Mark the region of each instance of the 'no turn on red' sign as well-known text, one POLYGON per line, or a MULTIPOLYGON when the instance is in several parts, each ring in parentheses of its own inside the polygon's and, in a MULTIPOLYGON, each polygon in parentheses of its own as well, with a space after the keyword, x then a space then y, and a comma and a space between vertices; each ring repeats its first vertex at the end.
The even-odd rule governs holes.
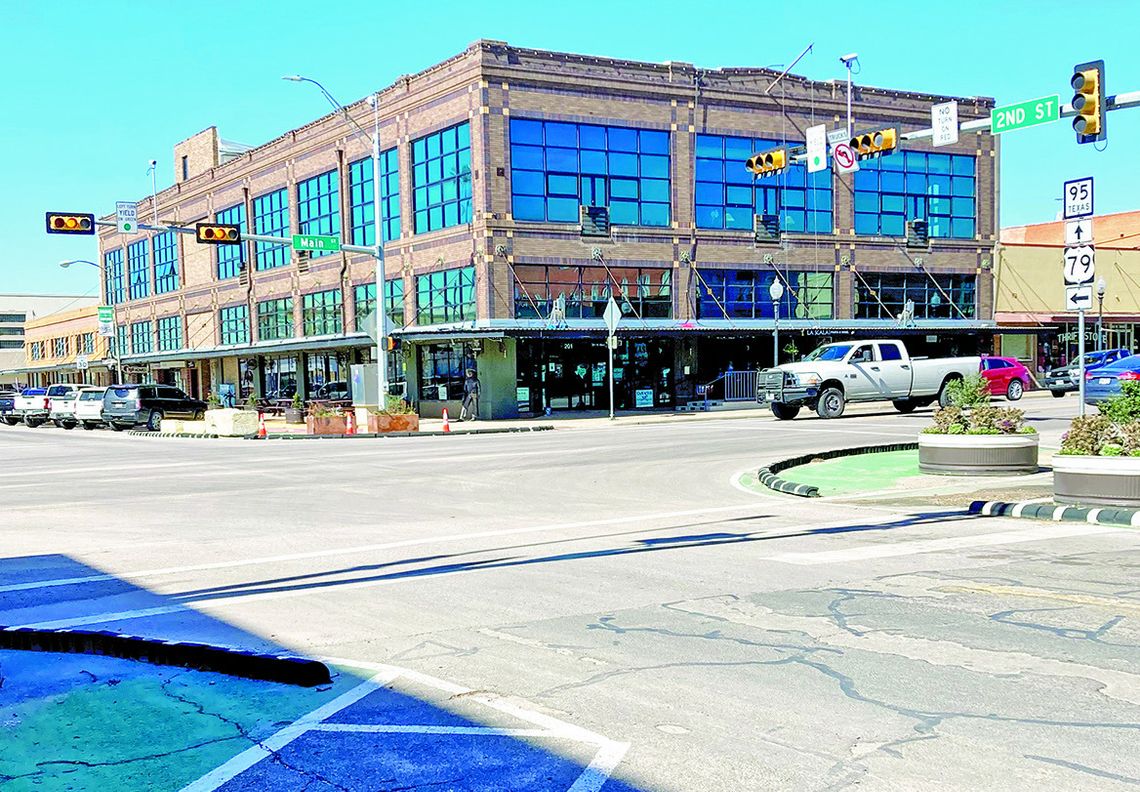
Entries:
POLYGON ((833 145, 832 154, 836 168, 841 173, 851 173, 859 170, 858 162, 854 151, 848 143, 844 142, 833 145))

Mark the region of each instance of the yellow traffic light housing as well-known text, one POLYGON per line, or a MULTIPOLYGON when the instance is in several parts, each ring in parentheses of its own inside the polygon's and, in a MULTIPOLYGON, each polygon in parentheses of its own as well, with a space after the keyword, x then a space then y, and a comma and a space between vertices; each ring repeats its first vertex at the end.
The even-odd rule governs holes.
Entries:
POLYGON ((95 218, 93 214, 79 213, 63 213, 47 212, 45 217, 46 233, 54 234, 94 235, 95 231, 95 218))
POLYGON ((195 223, 196 239, 199 243, 221 245, 239 244, 241 240, 240 226, 231 224, 207 223, 195 223))
POLYGON ((1071 104, 1076 113, 1072 125, 1077 137, 1078 144, 1100 141, 1106 139, 1106 104, 1103 60, 1099 60, 1076 65, 1070 82, 1074 92, 1071 104))
POLYGON ((880 130, 856 135, 850 141, 850 146, 859 159, 866 159, 875 156, 892 153, 898 147, 898 136, 896 128, 887 128, 880 130))
POLYGON ((785 147, 763 153, 755 154, 746 161, 746 168, 756 176, 768 176, 778 173, 788 166, 788 153, 785 147))

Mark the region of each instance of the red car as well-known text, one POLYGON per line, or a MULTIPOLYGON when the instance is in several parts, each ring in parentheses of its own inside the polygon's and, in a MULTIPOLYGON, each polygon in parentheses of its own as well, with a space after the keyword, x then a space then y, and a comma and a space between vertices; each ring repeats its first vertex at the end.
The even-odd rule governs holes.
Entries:
POLYGON ((1029 373, 1026 367, 1015 358, 986 356, 982 360, 980 373, 988 381, 988 389, 991 394, 997 396, 1004 395, 1011 401, 1015 401, 1021 398, 1030 381, 1029 373))

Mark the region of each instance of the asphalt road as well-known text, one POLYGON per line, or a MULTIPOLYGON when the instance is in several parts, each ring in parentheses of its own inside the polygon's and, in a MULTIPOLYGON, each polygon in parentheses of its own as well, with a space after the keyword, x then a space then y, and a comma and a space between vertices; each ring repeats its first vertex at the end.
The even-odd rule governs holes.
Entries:
MULTIPOLYGON (((193 609, 271 642, 320 656, 394 665, 467 690, 489 693, 612 740, 610 790, 874 790, 1135 789, 1140 783, 1140 534, 1128 529, 967 517, 958 510, 812 501, 746 492, 731 485, 736 475, 760 462, 825 448, 913 439, 930 415, 864 410, 843 420, 776 422, 769 416, 585 428, 531 434, 348 441, 256 442, 133 438, 109 433, 0 428, 1 555, 9 570, 52 557, 116 577, 145 592, 145 599, 108 589, 98 576, 43 588, 61 593, 38 602, 0 592, 0 623, 194 633, 193 620, 161 621, 193 609)), ((1023 402, 1047 444, 1056 442, 1077 401, 1034 397, 1023 402)))

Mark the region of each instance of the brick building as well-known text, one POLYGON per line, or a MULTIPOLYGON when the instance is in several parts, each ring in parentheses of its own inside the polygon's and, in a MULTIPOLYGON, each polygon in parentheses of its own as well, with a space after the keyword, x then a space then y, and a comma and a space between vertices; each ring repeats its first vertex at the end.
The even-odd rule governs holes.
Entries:
MULTIPOLYGON (((957 145, 936 149, 914 140, 851 175, 808 174, 801 163, 755 183, 742 164, 749 154, 782 144, 803 145, 805 128, 817 122, 837 130, 845 125, 845 85, 787 76, 765 95, 778 72, 764 69, 700 69, 685 63, 651 64, 515 48, 495 41, 477 41, 463 53, 381 91, 381 192, 386 259, 385 308, 399 346, 388 363, 422 413, 431 415, 460 397, 465 368, 476 368, 483 385, 483 416, 502 417, 566 408, 607 406, 603 312, 611 293, 624 311, 614 369, 617 407, 672 407, 724 372, 772 364, 772 330, 803 353, 820 341, 857 335, 904 335, 920 353, 974 351, 992 324, 992 261, 996 230, 997 139, 964 131, 957 145), (910 220, 926 220, 929 243, 906 238, 910 220), (774 279, 785 288, 777 306, 768 295, 774 279)), ((118 345, 128 365, 162 364, 161 377, 198 394, 224 386, 279 398, 348 378, 348 366, 371 359, 371 341, 361 320, 375 307, 374 259, 364 254, 339 253, 303 258, 286 247, 248 241, 237 247, 210 247, 173 232, 122 237, 110 229, 100 229, 105 299, 117 306, 118 345)), ((372 181, 369 143, 339 111, 254 149, 223 145, 212 128, 175 147, 176 184, 158 195, 160 221, 185 226, 204 220, 240 223, 249 233, 340 233, 346 243, 372 245, 372 181)), ((935 96, 863 87, 853 96, 856 132, 896 126, 900 132, 928 127, 935 96)), ((959 99, 962 120, 989 116, 990 99, 959 99)), ((370 129, 372 109, 364 99, 345 111, 370 129)), ((140 219, 152 216, 149 198, 139 203, 140 219)))
POLYGON ((98 300, 96 296, 69 295, 0 294, 0 385, 26 385, 29 381, 26 360, 29 352, 28 341, 32 336, 27 330, 31 325, 46 318, 56 317, 69 310, 86 306, 94 306, 98 300))
POLYGON ((31 320, 25 326, 25 359, 21 374, 24 382, 32 386, 43 387, 59 382, 80 383, 104 386, 112 384, 114 370, 109 355, 108 340, 98 335, 97 307, 90 306, 54 312, 42 318, 31 320), (86 368, 79 368, 79 358, 85 359, 86 368))

